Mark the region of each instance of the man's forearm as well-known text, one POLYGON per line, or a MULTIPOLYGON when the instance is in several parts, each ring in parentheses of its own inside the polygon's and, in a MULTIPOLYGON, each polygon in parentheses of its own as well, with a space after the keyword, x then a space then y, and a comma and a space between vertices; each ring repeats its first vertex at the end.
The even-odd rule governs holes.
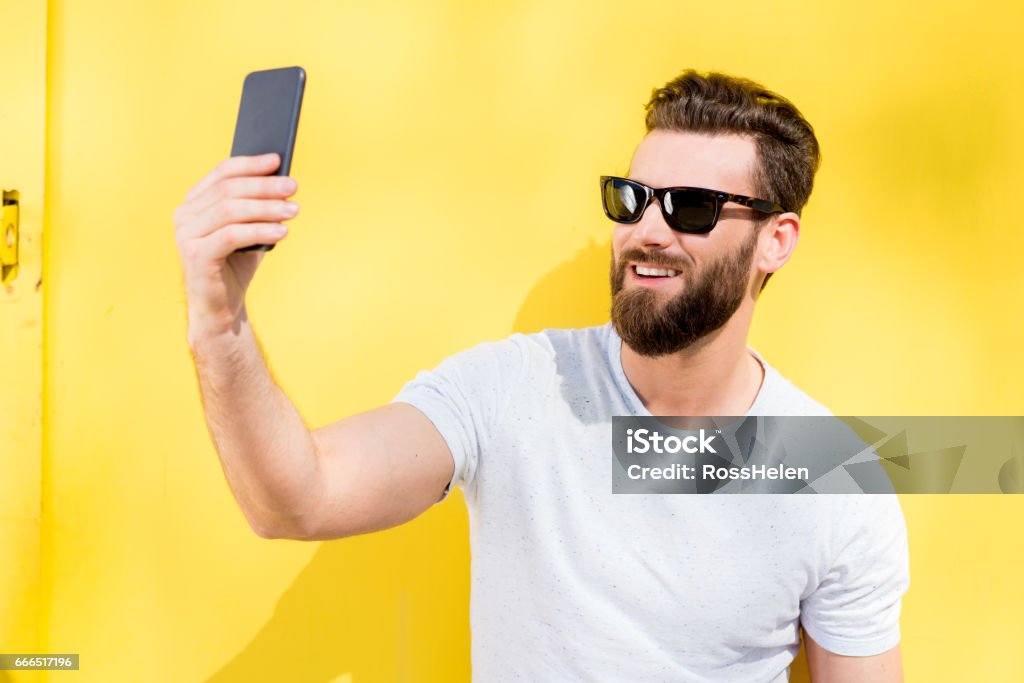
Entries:
POLYGON ((252 328, 243 315, 243 321, 236 324, 236 331, 216 333, 190 333, 189 341, 198 376, 206 422, 230 487, 250 524, 259 535, 266 537, 294 536, 302 531, 305 511, 311 510, 320 482, 318 459, 310 432, 292 403, 272 378, 252 328))

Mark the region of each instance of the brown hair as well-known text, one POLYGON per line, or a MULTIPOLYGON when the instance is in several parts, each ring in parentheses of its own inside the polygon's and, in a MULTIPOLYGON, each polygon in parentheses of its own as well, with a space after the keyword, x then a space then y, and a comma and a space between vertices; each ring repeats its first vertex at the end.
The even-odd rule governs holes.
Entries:
POLYGON ((756 145, 757 161, 752 178, 754 195, 777 203, 799 215, 811 195, 815 174, 820 164, 820 149, 812 127, 790 101, 750 80, 716 72, 702 73, 690 68, 661 88, 654 90, 646 108, 646 125, 648 132, 657 129, 714 134, 738 134, 752 137, 756 145))
POLYGON ((750 136, 755 141, 759 163, 754 172, 754 190, 758 197, 776 202, 790 211, 800 213, 811 193, 814 175, 820 163, 820 151, 812 127, 790 101, 750 80, 714 72, 702 74, 694 70, 687 70, 661 88, 654 90, 646 108, 646 130, 662 129, 714 134, 734 134, 750 136))

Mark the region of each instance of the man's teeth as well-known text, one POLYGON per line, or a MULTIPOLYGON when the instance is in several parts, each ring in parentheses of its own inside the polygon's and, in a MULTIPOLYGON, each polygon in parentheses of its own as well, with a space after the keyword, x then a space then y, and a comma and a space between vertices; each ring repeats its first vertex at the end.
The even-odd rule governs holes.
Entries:
POLYGON ((678 271, 667 269, 658 269, 636 266, 636 270, 637 274, 645 276, 672 277, 677 276, 678 271))

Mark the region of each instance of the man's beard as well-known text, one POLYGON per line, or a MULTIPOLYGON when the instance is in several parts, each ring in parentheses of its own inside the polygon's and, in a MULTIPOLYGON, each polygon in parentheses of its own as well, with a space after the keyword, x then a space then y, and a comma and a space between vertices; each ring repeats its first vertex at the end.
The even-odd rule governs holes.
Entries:
POLYGON ((757 242, 757 231, 736 251, 712 262, 700 270, 667 259, 658 253, 647 253, 634 248, 621 254, 617 264, 613 253, 611 268, 612 305, 611 318, 619 335, 629 347, 642 356, 656 357, 677 352, 722 327, 740 306, 747 291, 749 272, 757 242), (683 289, 668 302, 658 302, 663 296, 652 287, 638 286, 623 290, 627 267, 630 260, 680 271, 683 289))

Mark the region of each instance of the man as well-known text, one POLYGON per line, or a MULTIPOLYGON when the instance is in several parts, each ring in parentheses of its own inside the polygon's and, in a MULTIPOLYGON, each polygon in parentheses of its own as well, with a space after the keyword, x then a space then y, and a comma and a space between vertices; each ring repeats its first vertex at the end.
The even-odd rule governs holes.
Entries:
POLYGON ((255 157, 227 159, 191 190, 174 218, 189 302, 189 341, 197 366, 208 425, 229 482, 252 528, 263 537, 322 540, 383 529, 411 520, 460 485, 469 506, 473 555, 471 613, 475 680, 785 681, 803 629, 811 672, 816 681, 902 681, 898 621, 901 597, 909 584, 905 524, 895 496, 612 495, 609 468, 612 415, 828 415, 829 411, 795 387, 746 344, 754 305, 765 282, 793 253, 819 157, 813 130, 790 102, 745 79, 688 71, 656 92, 647 109, 647 134, 635 151, 628 178, 603 178, 601 189, 605 211, 616 223, 612 246, 612 322, 599 327, 518 335, 460 352, 407 384, 390 404, 310 432, 268 372, 246 315, 243 294, 263 254, 234 249, 283 239, 280 221, 295 215, 293 180, 269 177, 278 160, 255 157))

